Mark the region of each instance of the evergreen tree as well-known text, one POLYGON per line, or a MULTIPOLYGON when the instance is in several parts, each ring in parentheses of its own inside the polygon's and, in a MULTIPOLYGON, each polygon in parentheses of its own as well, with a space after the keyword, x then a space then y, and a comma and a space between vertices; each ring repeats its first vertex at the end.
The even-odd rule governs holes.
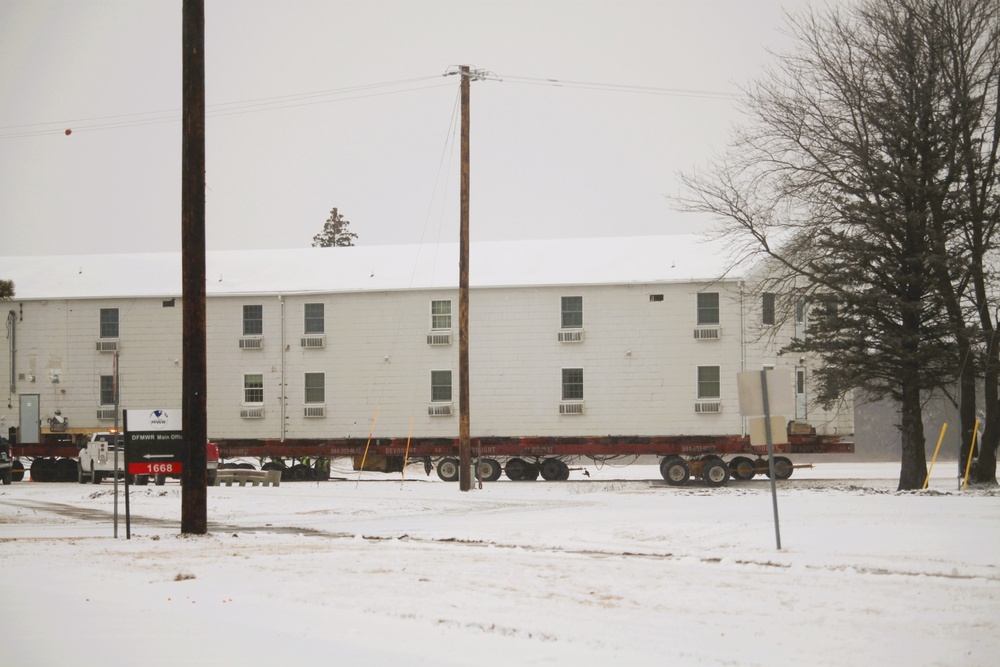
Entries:
POLYGON ((353 246, 358 235, 348 230, 350 222, 345 219, 342 214, 339 214, 338 210, 335 206, 331 211, 330 216, 324 225, 322 232, 313 237, 312 247, 342 247, 353 246))

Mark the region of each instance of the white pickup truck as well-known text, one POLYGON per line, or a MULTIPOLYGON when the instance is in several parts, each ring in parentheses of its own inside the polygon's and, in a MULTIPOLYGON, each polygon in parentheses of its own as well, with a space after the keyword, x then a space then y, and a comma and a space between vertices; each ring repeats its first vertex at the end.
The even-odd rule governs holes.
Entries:
POLYGON ((99 432, 91 435, 90 439, 80 450, 78 457, 78 481, 82 484, 88 481, 98 485, 104 477, 111 477, 116 473, 115 462, 117 448, 117 472, 119 476, 124 475, 125 465, 124 454, 122 442, 122 435, 109 432, 99 432))

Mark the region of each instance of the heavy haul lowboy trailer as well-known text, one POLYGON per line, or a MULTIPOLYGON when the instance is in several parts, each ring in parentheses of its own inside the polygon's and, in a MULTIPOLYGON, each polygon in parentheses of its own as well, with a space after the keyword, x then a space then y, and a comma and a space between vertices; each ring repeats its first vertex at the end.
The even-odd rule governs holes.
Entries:
MULTIPOLYGON (((766 446, 752 446, 747 436, 720 436, 472 437, 471 444, 475 476, 483 481, 496 481, 503 475, 514 481, 534 480, 539 477, 551 481, 568 479, 571 463, 581 461, 604 461, 617 457, 659 457, 661 475, 670 485, 684 485, 693 476, 712 486, 722 486, 732 477, 745 481, 759 474, 769 474, 766 446)), ((409 462, 422 460, 428 473, 435 467, 439 477, 446 481, 457 481, 459 472, 458 440, 449 438, 353 438, 325 440, 276 440, 212 439, 219 444, 221 459, 258 458, 266 469, 283 469, 283 479, 313 479, 324 474, 322 462, 334 458, 351 457, 356 468, 398 473, 409 462), (284 459, 298 460, 289 468, 284 459)), ((787 444, 774 445, 776 478, 783 479, 790 477, 795 466, 786 454, 854 453, 854 444, 837 436, 821 435, 791 435, 787 444)))
MULTIPOLYGON (((680 436, 484 437, 470 439, 476 478, 488 483, 504 476, 513 481, 536 480, 539 476, 548 481, 568 480, 571 464, 635 457, 659 457, 659 472, 669 485, 684 485, 693 477, 710 486, 723 486, 731 478, 746 480, 769 473, 766 446, 754 446, 746 436, 680 436)), ((262 469, 281 470, 283 481, 310 480, 329 476, 329 459, 352 458, 355 469, 389 472, 401 472, 406 464, 422 462, 428 474, 434 469, 444 481, 457 481, 459 473, 458 439, 421 437, 417 438, 263 439, 211 438, 218 445, 220 460, 258 459, 262 469)), ((13 445, 14 482, 23 478, 22 457, 32 458, 31 473, 35 481, 76 481, 79 449, 71 436, 61 434, 38 444, 13 445)), ((788 479, 796 466, 788 455, 854 453, 854 444, 835 435, 789 435, 789 443, 774 445, 776 479, 788 479)), ((233 467, 235 463, 220 463, 220 468, 233 467)))

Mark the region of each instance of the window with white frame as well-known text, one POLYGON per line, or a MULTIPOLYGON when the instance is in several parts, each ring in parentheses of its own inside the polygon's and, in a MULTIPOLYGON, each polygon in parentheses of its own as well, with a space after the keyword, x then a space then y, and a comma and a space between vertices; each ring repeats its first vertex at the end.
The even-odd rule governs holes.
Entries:
POLYGON ((321 335, 325 333, 325 305, 322 303, 306 303, 304 306, 304 335, 321 335))
POLYGON ((583 327, 583 296, 565 296, 561 298, 561 328, 566 329, 579 329, 583 327))
POLYGON ((576 401, 584 399, 583 368, 564 368, 562 371, 562 388, 561 397, 563 401, 576 401))
POLYGON ((431 370, 431 402, 452 402, 452 370, 431 370))
POLYGON ((243 403, 249 405, 256 405, 263 404, 264 400, 263 378, 263 374, 244 374, 244 392, 243 403))
POLYGON ((100 378, 100 405, 111 406, 115 404, 115 385, 113 375, 102 375, 100 378))
POLYGON ((775 293, 762 293, 762 325, 775 325, 775 293))
POLYGON ((721 378, 719 366, 699 366, 697 369, 697 385, 698 399, 719 399, 721 396, 721 378))
POLYGON ((100 308, 100 338, 111 338, 115 339, 119 338, 119 308, 100 308))
POLYGON ((718 325, 720 321, 719 298, 719 293, 715 292, 703 292, 697 294, 697 325, 718 325))
POLYGON ((325 403, 325 373, 319 372, 304 373, 304 391, 306 404, 321 404, 325 403))
POLYGON ((431 326, 432 330, 452 330, 452 304, 451 300, 431 300, 431 326))
POLYGON ((243 336, 259 336, 263 334, 263 305, 243 305, 243 336))

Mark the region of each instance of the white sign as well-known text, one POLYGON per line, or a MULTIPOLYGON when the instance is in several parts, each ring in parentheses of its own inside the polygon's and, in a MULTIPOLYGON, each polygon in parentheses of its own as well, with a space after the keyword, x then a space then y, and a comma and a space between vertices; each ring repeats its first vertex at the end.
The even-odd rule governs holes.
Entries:
POLYGON ((765 373, 768 392, 768 415, 794 415, 794 398, 792 376, 791 371, 787 369, 741 372, 737 374, 740 411, 744 417, 765 416, 761 375, 765 373))
POLYGON ((130 409, 125 411, 127 416, 126 422, 130 431, 142 432, 155 431, 182 431, 182 410, 178 409, 130 409))

